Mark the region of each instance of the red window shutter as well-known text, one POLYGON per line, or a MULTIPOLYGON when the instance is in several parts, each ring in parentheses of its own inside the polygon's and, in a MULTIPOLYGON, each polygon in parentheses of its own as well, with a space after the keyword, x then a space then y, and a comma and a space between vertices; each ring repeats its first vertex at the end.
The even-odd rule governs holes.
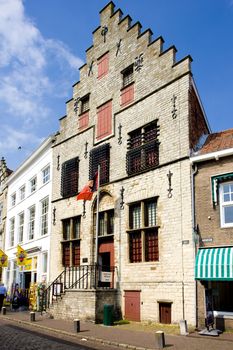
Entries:
POLYGON ((111 134, 112 132, 112 103, 111 101, 98 108, 97 113, 97 138, 98 140, 111 134))
POLYGON ((134 101, 134 84, 131 85, 125 88, 121 91, 121 106, 125 106, 134 101))
POLYGON ((100 79, 108 73, 109 65, 109 53, 107 53, 99 59, 98 64, 98 79, 100 79))
POLYGON ((68 241, 67 243, 63 243, 63 266, 67 266, 66 267, 70 266, 70 244, 68 241))
POLYGON ((72 256, 73 262, 73 266, 79 266, 80 264, 80 243, 73 243, 72 250, 72 256))
POLYGON ((81 115, 80 114, 79 121, 79 130, 83 130, 84 128, 88 127, 89 121, 89 112, 90 111, 86 112, 81 115))

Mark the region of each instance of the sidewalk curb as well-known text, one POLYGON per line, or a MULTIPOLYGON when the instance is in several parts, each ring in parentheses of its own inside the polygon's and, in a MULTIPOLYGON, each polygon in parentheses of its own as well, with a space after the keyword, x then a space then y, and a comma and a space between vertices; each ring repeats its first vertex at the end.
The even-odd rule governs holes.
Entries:
POLYGON ((84 338, 88 341, 97 342, 106 345, 125 348, 125 349, 136 350, 155 350, 151 348, 140 347, 124 343, 120 343, 113 341, 100 338, 98 338, 91 336, 86 336, 62 330, 58 330, 58 329, 45 326, 32 322, 21 320, 1 315, 1 319, 5 320, 4 319, 21 324, 22 324, 49 331, 65 335, 82 340, 84 338))

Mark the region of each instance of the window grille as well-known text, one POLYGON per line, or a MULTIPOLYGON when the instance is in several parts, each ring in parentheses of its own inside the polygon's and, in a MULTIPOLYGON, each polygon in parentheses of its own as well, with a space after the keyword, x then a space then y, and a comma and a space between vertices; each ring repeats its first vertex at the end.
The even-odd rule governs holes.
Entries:
POLYGON ((136 130, 129 134, 130 138, 128 141, 128 151, 126 157, 126 168, 128 175, 136 174, 156 167, 159 165, 159 148, 158 135, 159 129, 156 121, 146 126, 136 130))
POLYGON ((141 262, 142 260, 142 247, 141 236, 141 232, 134 232, 130 234, 129 242, 130 254, 130 262, 141 262))
POLYGON ((89 110, 89 95, 81 99, 81 114, 89 110))
POLYGON ((158 234, 157 230, 153 231, 146 231, 145 234, 145 261, 157 261, 159 260, 158 247, 158 234))
POLYGON ((93 179, 94 176, 98 169, 98 165, 100 165, 100 185, 104 184, 109 182, 109 175, 110 155, 110 146, 109 144, 105 144, 95 149, 94 149, 90 152, 89 165, 89 179, 93 179))
POLYGON ((61 185, 61 193, 62 197, 70 197, 76 195, 78 192, 78 180, 79 162, 79 158, 77 157, 72 159, 71 159, 62 164, 61 185))
POLYGON ((123 78, 123 87, 125 87, 133 82, 134 77, 133 72, 133 65, 131 65, 131 66, 127 68, 122 72, 123 78))

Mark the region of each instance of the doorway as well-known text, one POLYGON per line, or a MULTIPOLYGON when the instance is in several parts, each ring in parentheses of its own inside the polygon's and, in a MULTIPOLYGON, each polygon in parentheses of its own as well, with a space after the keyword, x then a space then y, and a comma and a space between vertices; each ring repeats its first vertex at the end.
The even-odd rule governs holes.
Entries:
POLYGON ((24 287, 25 289, 29 289, 31 281, 31 272, 24 272, 24 287))
POLYGON ((171 324, 171 303, 165 303, 167 302, 161 303, 163 302, 159 303, 159 322, 165 324, 171 324))
POLYGON ((125 291, 125 319, 132 321, 136 321, 140 322, 140 291, 125 291))

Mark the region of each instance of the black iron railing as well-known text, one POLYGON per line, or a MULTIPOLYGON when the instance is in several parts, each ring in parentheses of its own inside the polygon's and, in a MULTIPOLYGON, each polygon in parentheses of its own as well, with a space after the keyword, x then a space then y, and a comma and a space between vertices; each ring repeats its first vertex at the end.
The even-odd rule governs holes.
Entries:
POLYGON ((43 294, 40 298, 40 312, 45 311, 49 308, 52 303, 62 297, 67 289, 91 289, 102 288, 113 289, 115 286, 116 278, 116 267, 105 266, 95 265, 82 265, 80 266, 76 266, 66 267, 58 277, 44 290, 43 294))

